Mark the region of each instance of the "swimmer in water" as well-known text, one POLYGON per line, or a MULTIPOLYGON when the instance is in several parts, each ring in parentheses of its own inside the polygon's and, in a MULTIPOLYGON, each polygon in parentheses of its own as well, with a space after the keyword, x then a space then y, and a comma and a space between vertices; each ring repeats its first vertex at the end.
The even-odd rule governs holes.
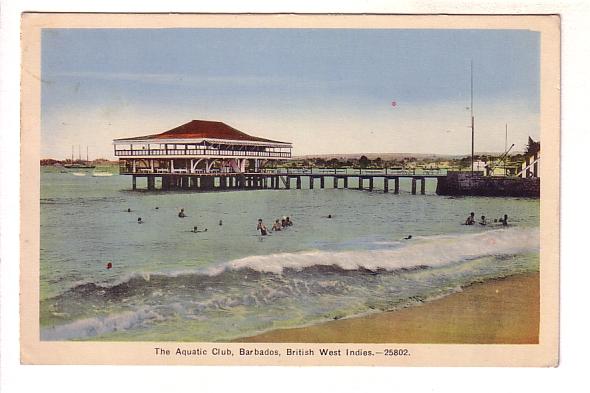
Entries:
POLYGON ((330 214, 326 217, 329 219, 333 218, 332 217, 332 215, 330 214))
POLYGON ((128 207, 127 212, 130 212, 133 211, 129 208, 128 207))
POLYGON ((222 220, 219 220, 219 226, 222 226, 223 224, 222 220))
POLYGON ((182 207, 178 215, 179 218, 183 218, 186 217, 185 212, 184 214, 184 210, 182 207))
POLYGON ((275 223, 273 225, 272 230, 275 231, 281 231, 282 229, 281 230, 281 225, 279 219, 276 219, 275 223))
POLYGON ((142 224, 143 222, 141 217, 139 217, 137 221, 138 224, 142 224))
POLYGON ((293 224, 293 222, 289 219, 291 218, 287 216, 286 219, 286 226, 292 226, 293 224))
POLYGON ((408 240, 412 239, 412 235, 408 235, 408 236, 404 238, 404 240, 408 240))
POLYGON ((485 216, 483 215, 482 214, 479 224, 481 225, 485 225, 483 226, 487 225, 487 221, 485 216))
POLYGON ((107 269, 111 269, 113 266, 111 262, 108 262, 106 266, 107 269))
POLYGON ((471 212, 469 217, 466 219, 465 224, 466 225, 473 225, 475 223, 474 212, 471 212))

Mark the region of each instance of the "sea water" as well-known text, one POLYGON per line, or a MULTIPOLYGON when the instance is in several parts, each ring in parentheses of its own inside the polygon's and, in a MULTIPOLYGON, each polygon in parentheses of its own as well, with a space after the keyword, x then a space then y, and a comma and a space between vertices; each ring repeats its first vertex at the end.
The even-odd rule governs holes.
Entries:
POLYGON ((373 192, 356 190, 352 179, 348 189, 313 189, 289 190, 259 190, 216 192, 157 192, 131 191, 131 178, 124 176, 101 177, 77 176, 51 168, 43 168, 41 176, 40 323, 42 340, 124 340, 225 341, 274 329, 309 325, 337 319, 411 306, 457 292, 471 283, 539 270, 539 199, 469 197, 457 198, 436 196, 434 179, 427 182, 426 195, 411 195, 409 182, 401 181, 400 194, 383 193, 377 180, 373 192), (260 217, 269 229, 277 218, 289 216, 295 225, 263 237, 255 230, 260 217), (486 216, 491 225, 462 226, 470 212, 486 216), (492 221, 508 213, 510 226, 506 228, 492 221), (183 219, 177 216, 181 208, 187 214, 183 219))

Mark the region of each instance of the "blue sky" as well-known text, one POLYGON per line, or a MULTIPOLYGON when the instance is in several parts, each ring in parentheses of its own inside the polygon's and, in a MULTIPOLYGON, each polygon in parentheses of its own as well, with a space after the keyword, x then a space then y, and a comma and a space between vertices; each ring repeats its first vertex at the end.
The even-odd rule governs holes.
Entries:
POLYGON ((476 151, 499 151, 503 149, 505 123, 509 129, 509 142, 522 148, 528 135, 539 138, 539 33, 523 30, 270 29, 44 29, 42 35, 42 157, 64 158, 70 155, 72 145, 89 145, 91 157, 112 158, 111 139, 165 131, 193 119, 220 120, 253 135, 293 142, 295 154, 394 152, 461 154, 470 152, 469 105, 470 60, 474 65, 474 107, 476 119, 476 151))

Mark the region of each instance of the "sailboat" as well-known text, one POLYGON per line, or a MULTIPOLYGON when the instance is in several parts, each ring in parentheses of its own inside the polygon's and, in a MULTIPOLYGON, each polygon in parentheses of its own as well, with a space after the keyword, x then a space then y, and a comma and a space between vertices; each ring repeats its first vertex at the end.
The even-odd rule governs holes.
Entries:
POLYGON ((74 148, 72 145, 72 156, 71 163, 69 164, 65 164, 64 166, 65 168, 76 169, 91 169, 96 167, 90 163, 88 159, 88 146, 87 149, 87 154, 86 161, 82 161, 80 151, 80 146, 79 149, 79 158, 75 163, 74 158, 74 148))

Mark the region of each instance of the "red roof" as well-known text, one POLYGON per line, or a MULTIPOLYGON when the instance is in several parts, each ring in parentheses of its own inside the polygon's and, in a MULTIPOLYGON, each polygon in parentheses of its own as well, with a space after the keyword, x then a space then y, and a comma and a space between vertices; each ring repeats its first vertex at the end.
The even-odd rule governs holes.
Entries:
POLYGON ((148 140, 157 139, 218 139, 227 140, 248 141, 274 143, 288 143, 251 136, 228 125, 222 122, 201 120, 194 120, 163 133, 151 135, 129 138, 122 138, 117 140, 148 140))

